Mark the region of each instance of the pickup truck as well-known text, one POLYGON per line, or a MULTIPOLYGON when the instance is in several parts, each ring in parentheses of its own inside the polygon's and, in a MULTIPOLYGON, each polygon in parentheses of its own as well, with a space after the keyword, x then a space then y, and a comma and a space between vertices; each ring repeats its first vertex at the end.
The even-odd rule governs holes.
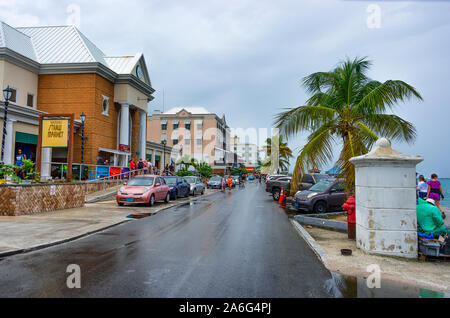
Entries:
MULTIPOLYGON (((271 193, 274 200, 278 201, 280 197, 281 189, 289 190, 288 191, 289 194, 291 185, 292 178, 290 177, 284 177, 280 178, 267 181, 266 186, 266 192, 271 193)), ((307 190, 317 183, 322 180, 331 178, 327 175, 321 174, 305 174, 302 179, 299 188, 300 191, 307 190)))

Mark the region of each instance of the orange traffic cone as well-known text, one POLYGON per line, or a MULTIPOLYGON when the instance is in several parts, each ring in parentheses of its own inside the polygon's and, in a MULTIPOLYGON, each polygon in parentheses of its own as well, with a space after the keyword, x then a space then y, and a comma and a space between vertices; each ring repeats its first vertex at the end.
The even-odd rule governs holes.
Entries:
POLYGON ((284 194, 284 189, 282 189, 280 193, 279 202, 280 206, 281 205, 283 200, 284 194))

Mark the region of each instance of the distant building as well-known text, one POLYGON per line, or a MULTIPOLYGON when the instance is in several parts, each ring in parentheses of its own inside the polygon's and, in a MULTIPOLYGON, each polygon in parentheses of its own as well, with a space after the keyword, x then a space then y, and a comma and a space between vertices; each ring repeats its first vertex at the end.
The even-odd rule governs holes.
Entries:
POLYGON ((259 148, 258 145, 250 143, 241 143, 239 137, 235 137, 231 139, 231 141, 233 150, 237 156, 239 163, 244 165, 248 168, 256 168, 260 166, 260 164, 266 159, 265 151, 259 148))
POLYGON ((232 168, 234 163, 233 152, 230 151, 230 130, 226 122, 225 116, 220 117, 201 107, 172 108, 168 111, 163 113, 155 110, 148 119, 149 120, 147 138, 148 141, 158 143, 166 143, 166 145, 173 148, 171 160, 175 161, 187 155, 198 160, 200 162, 205 162, 211 165, 215 173, 223 173, 227 170, 232 168))
MULTIPOLYGON (((31 158, 35 158, 38 130, 38 117, 40 113, 74 113, 76 121, 75 128, 80 128, 80 116, 83 111, 86 116, 84 158, 85 164, 96 164, 99 155, 116 165, 126 165, 129 158, 144 157, 146 150, 146 130, 148 101, 153 100, 153 90, 143 54, 139 53, 133 56, 107 56, 81 32, 75 26, 58 26, 14 28, 0 21, 0 85, 2 90, 9 85, 15 90, 11 102, 11 111, 7 125, 7 162, 14 162, 14 154, 20 146, 31 158)), ((46 160, 67 162, 67 149, 44 149, 43 156, 46 160)), ((76 130, 74 138, 74 163, 81 163, 81 142, 80 131, 76 130)), ((0 110, 1 118, 4 110, 0 110)))

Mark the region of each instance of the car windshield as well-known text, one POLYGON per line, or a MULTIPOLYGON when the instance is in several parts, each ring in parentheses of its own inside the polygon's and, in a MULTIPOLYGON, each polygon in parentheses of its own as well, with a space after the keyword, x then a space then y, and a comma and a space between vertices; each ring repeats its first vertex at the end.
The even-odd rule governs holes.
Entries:
POLYGON ((213 177, 213 179, 212 177, 210 181, 217 182, 217 181, 221 181, 222 180, 221 177, 213 177))
POLYGON ((312 187, 311 187, 309 191, 318 192, 325 192, 334 182, 334 180, 330 179, 326 179, 320 181, 312 187))
POLYGON ((164 178, 167 184, 170 185, 176 185, 177 183, 177 178, 173 177, 166 177, 168 178, 164 178))
POLYGON ((154 182, 154 178, 150 178, 146 177, 144 178, 137 178, 133 179, 128 182, 127 186, 152 186, 154 182))
POLYGON ((185 177, 186 181, 191 184, 194 183, 196 183, 196 181, 195 177, 185 177))
POLYGON ((326 175, 321 175, 317 174, 319 175, 314 175, 314 177, 316 181, 316 183, 318 183, 323 180, 329 180, 330 178, 330 176, 326 175))

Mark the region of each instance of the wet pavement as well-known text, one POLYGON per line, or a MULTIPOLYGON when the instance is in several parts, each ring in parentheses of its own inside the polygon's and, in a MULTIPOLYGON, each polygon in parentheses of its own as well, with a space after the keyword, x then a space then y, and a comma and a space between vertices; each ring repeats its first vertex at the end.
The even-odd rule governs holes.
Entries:
POLYGON ((333 290, 328 287, 332 276, 295 231, 286 215, 265 192, 263 186, 254 183, 247 185, 247 189, 236 189, 231 193, 220 193, 172 208, 151 217, 119 226, 74 242, 39 251, 7 258, 0 260, 0 297, 158 297, 181 298, 240 297, 244 298, 313 297, 329 297, 334 295, 333 290), (65 283, 69 275, 67 268, 71 263, 81 267, 81 289, 69 289, 65 283))

